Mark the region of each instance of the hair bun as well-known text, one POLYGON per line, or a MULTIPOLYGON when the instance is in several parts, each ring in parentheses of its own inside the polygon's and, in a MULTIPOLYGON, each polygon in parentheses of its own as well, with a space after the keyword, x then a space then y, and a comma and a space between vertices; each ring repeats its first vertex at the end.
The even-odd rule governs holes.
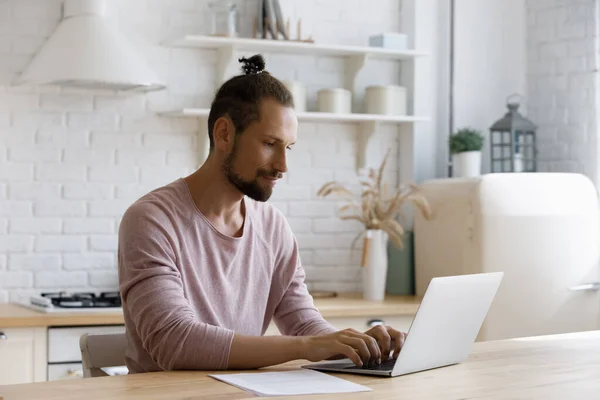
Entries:
POLYGON ((262 72, 265 68, 265 60, 261 54, 257 54, 249 58, 245 58, 243 57, 237 60, 243 64, 241 68, 245 75, 256 74, 262 72))

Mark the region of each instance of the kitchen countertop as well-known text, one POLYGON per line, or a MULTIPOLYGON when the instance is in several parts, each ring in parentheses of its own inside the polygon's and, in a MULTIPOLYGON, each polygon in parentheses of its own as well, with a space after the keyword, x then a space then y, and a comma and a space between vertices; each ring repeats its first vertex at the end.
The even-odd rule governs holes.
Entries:
POLYGON ((46 313, 37 311, 17 304, 4 303, 0 305, 0 328, 9 328, 59 326, 103 325, 120 324, 124 324, 122 310, 94 312, 54 313, 46 313))
MULTIPOLYGON (((424 399, 514 399, 518 398, 539 399, 597 399, 600 388, 600 331, 515 339, 475 343, 468 359, 461 364, 390 378, 344 374, 331 374, 371 388, 373 392, 332 394, 308 396, 312 399, 424 399)), ((0 386, 0 396, 7 400, 27 399, 32 400, 90 400, 103 399, 122 400, 145 399, 185 399, 208 398, 229 399, 256 398, 256 396, 235 387, 211 378, 208 371, 177 371, 90 378, 0 386)), ((267 368, 261 371, 279 371, 297 369, 307 361, 297 361, 267 368)), ((247 371, 220 371, 217 373, 238 373, 247 371)))
MULTIPOLYGON (((361 298, 361 294, 353 293, 345 293, 332 298, 315 298, 315 304, 320 311, 324 318, 339 318, 362 317, 371 318, 395 316, 414 316, 420 303, 420 298, 412 296, 387 296, 383 302, 367 301, 361 298)), ((47 313, 39 312, 17 304, 0 303, 0 328, 20 327, 51 326, 105 325, 124 323, 122 311, 102 311, 63 313, 47 313)))
POLYGON ((406 316, 414 316, 420 304, 421 299, 414 296, 396 296, 388 295, 384 301, 367 301, 362 298, 362 294, 358 293, 343 293, 333 298, 315 298, 314 301, 316 306, 325 318, 364 317, 406 316))

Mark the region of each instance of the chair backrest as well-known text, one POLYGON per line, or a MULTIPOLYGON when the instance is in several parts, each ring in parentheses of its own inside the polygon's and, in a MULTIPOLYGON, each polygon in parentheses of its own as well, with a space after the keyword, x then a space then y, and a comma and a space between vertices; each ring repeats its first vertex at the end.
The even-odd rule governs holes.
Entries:
POLYGON ((125 351, 127 344, 126 336, 122 333, 117 333, 113 334, 85 334, 80 337, 80 347, 82 359, 84 378, 91 377, 108 376, 109 374, 103 371, 101 368, 125 366, 125 351))

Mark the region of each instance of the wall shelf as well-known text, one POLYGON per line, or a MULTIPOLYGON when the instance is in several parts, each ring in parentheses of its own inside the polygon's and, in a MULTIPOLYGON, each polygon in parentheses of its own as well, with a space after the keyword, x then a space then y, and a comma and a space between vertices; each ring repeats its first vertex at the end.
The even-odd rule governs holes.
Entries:
POLYGON ((217 88, 229 78, 239 73, 238 52, 265 53, 271 52, 276 53, 340 57, 344 58, 346 64, 345 68, 344 87, 355 94, 357 77, 370 59, 377 60, 400 61, 411 61, 417 58, 428 56, 429 54, 413 50, 400 50, 375 47, 309 43, 295 41, 221 37, 201 35, 186 35, 164 41, 163 45, 168 47, 206 49, 216 50, 218 55, 215 81, 217 88))
MULTIPOLYGON (((352 93, 354 100, 359 90, 357 86, 358 78, 370 61, 377 60, 408 63, 402 69, 401 80, 410 92, 408 110, 423 110, 423 106, 415 107, 415 75, 422 58, 428 57, 429 53, 413 50, 400 50, 366 46, 357 46, 311 43, 292 41, 248 38, 236 38, 189 34, 168 39, 163 42, 163 46, 175 48, 200 49, 216 51, 215 89, 219 88, 227 79, 240 73, 238 58, 243 55, 248 56, 258 53, 271 53, 329 57, 340 57, 344 59, 343 86, 352 93)), ((414 170, 414 136, 418 122, 429 121, 429 117, 408 116, 391 116, 355 113, 345 114, 336 114, 316 112, 301 112, 297 114, 299 122, 330 123, 352 123, 358 125, 359 132, 356 159, 356 168, 360 174, 365 167, 374 167, 380 164, 381 156, 379 147, 372 138, 382 124, 391 124, 398 127, 400 147, 400 180, 412 179, 414 170)), ((207 127, 209 108, 183 108, 178 110, 166 111, 159 114, 167 117, 200 118, 207 127)), ((417 0, 406 0, 407 4, 407 12, 405 16, 408 36, 414 36, 412 21, 417 12, 417 0)), ((205 128, 199 130, 198 137, 200 164, 207 158, 209 148, 207 132, 205 128)), ((418 11, 425 16, 428 8, 424 7, 418 11)), ((352 111, 358 111, 353 103, 352 111)), ((419 95, 419 99, 427 97, 419 95)))
MULTIPOLYGON (((428 117, 402 116, 395 116, 371 114, 364 114, 356 113, 344 114, 317 112, 298 112, 296 114, 298 121, 311 122, 370 122, 393 123, 408 123, 429 121, 428 117)), ((210 109, 206 108, 183 108, 181 109, 172 111, 160 112, 157 114, 169 117, 187 117, 191 118, 198 117, 208 117, 210 109)))
MULTIPOLYGON (((370 114, 360 114, 356 113, 346 114, 342 114, 315 112, 300 112, 296 114, 299 122, 316 122, 353 123, 360 124, 359 137, 356 156, 357 160, 356 167, 358 171, 372 164, 369 155, 374 152, 369 147, 373 145, 370 140, 376 132, 380 124, 389 124, 404 125, 429 121, 428 117, 402 116, 394 116, 370 114)), ((198 118, 203 119, 207 122, 210 109, 206 108, 185 108, 177 110, 157 113, 165 117, 186 118, 198 118)), ((208 138, 206 130, 200 130, 198 138, 199 142, 201 148, 199 152, 200 158, 199 162, 200 164, 205 160, 208 155, 208 138)))
POLYGON ((408 60, 429 55, 425 53, 412 50, 400 50, 363 46, 355 46, 309 43, 294 41, 242 38, 217 37, 200 35, 187 35, 165 41, 164 45, 172 47, 195 48, 215 49, 232 48, 240 51, 271 52, 286 53, 319 55, 328 56, 340 56, 344 57, 353 56, 367 56, 374 59, 395 60, 408 60))

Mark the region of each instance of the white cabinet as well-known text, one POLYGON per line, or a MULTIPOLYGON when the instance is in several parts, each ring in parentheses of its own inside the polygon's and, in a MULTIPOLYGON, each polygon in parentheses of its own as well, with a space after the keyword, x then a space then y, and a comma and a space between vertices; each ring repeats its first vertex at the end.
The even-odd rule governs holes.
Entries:
POLYGON ((0 385, 46 381, 46 328, 5 328, 0 327, 0 385))
POLYGON ((125 333, 125 325, 117 325, 115 326, 95 326, 73 327, 50 327, 48 330, 48 364, 75 362, 81 362, 81 352, 79 342, 82 335, 87 334, 102 334, 125 333))
POLYGON ((100 334, 125 333, 125 325, 107 325, 106 326, 60 327, 50 327, 47 332, 48 342, 48 381, 83 378, 83 371, 79 341, 82 335, 87 334, 100 334))
POLYGON ((48 365, 48 381, 64 380, 71 379, 76 379, 83 378, 83 368, 81 363, 69 363, 65 364, 60 364, 48 365))

